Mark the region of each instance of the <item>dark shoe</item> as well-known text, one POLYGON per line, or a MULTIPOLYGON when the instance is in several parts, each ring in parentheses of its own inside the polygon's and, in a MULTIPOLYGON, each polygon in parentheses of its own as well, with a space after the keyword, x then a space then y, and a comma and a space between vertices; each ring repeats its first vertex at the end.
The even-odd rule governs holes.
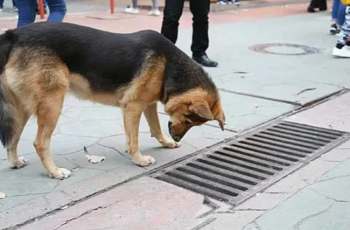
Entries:
POLYGON ((309 6, 307 9, 308 12, 311 13, 315 13, 316 12, 315 9, 309 6))
POLYGON ((198 57, 193 56, 193 60, 195 60, 195 61, 203 66, 208 67, 216 67, 218 66, 218 62, 214 61, 210 59, 205 55, 198 57))
POLYGON ((336 34, 338 30, 338 26, 334 23, 330 26, 330 32, 333 36, 334 35, 336 34))

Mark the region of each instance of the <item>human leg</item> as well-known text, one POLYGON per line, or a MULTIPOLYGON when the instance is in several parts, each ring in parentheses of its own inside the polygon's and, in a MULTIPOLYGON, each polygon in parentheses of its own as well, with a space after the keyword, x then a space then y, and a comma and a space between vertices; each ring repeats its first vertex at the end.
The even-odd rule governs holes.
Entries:
POLYGON ((162 25, 161 32, 162 35, 169 39, 169 40, 175 44, 177 40, 178 32, 179 20, 182 14, 184 4, 184 0, 165 0, 165 6, 162 25))

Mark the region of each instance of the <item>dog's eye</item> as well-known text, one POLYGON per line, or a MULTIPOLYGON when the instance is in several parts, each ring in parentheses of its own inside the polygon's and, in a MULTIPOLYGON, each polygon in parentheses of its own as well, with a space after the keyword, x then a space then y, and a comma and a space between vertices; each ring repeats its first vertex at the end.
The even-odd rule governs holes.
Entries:
POLYGON ((185 120, 185 123, 188 125, 192 125, 192 122, 188 121, 190 120, 185 120))

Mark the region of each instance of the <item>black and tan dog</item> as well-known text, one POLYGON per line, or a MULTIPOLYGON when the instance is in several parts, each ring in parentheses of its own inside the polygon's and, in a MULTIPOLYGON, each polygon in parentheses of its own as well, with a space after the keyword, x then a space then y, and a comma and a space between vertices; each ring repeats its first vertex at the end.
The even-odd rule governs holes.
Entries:
POLYGON ((42 22, 8 31, 0 36, 0 136, 2 144, 7 148, 8 159, 15 168, 20 168, 27 164, 25 158, 17 156, 17 146, 23 129, 31 114, 37 117, 38 130, 34 145, 43 164, 50 176, 59 179, 67 178, 71 173, 66 169, 56 167, 50 153, 50 140, 60 114, 66 93, 70 91, 78 98, 108 105, 121 107, 123 113, 128 152, 137 165, 148 166, 155 162, 154 158, 140 154, 138 146, 138 135, 140 118, 143 112, 149 125, 151 133, 163 147, 174 148, 179 146, 179 141, 191 127, 200 125, 210 120, 217 120, 223 130, 225 120, 218 91, 212 80, 201 67, 158 32, 148 30, 127 34, 117 34, 68 23, 42 22), (167 137, 162 133, 157 112, 157 101, 164 103, 166 112, 170 117, 169 132, 173 139, 167 137))

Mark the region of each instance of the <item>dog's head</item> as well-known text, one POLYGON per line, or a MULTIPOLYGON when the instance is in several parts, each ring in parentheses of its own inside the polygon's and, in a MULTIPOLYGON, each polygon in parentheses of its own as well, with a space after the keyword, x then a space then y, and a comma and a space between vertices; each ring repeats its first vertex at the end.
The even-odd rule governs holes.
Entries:
POLYGON ((187 132, 194 126, 199 126, 210 120, 217 120, 222 130, 224 130, 225 116, 221 104, 219 95, 217 91, 213 92, 207 92, 205 89, 198 88, 188 92, 178 95, 171 97, 165 105, 165 109, 166 113, 170 116, 170 120, 168 124, 169 132, 172 138, 176 141, 180 141, 187 132))

